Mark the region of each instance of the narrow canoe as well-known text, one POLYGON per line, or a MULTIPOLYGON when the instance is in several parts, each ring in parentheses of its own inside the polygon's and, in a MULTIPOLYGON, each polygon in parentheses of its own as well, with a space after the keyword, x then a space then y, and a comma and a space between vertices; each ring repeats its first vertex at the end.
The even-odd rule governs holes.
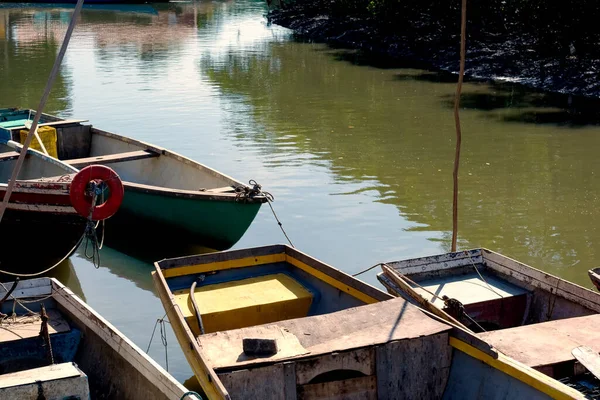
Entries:
POLYGON ((245 398, 276 399, 324 398, 332 399, 425 398, 465 399, 494 398, 562 399, 581 398, 580 393, 495 351, 486 343, 472 334, 435 317, 428 316, 401 298, 393 299, 387 294, 288 246, 277 245, 264 247, 165 260, 156 263, 153 279, 176 336, 208 399, 241 399, 245 398))
MULTIPOLYGON (((53 278, 38 278, 19 282, 12 294, 0 307, 0 311, 5 314, 12 314, 13 306, 17 313, 17 317, 3 319, 0 341, 3 350, 0 354, 0 398, 98 398, 147 399, 197 399, 196 395, 183 397, 187 390, 118 330, 75 295, 72 291, 53 278), (40 335, 41 325, 41 304, 49 317, 47 338, 40 335), (35 395, 24 396, 22 390, 32 386, 35 395), (61 380, 72 379, 73 384, 61 385, 61 380), (79 374, 87 378, 78 380, 79 374)), ((0 299, 4 298, 14 283, 5 283, 0 288, 0 299)))
POLYGON ((383 264, 379 279, 391 294, 408 299, 438 316, 473 332, 506 354, 552 377, 565 378, 577 376, 580 371, 575 359, 571 353, 572 349, 580 345, 592 346, 600 353, 600 335, 597 330, 588 328, 600 323, 600 294, 486 249, 475 249, 383 264))
MULTIPOLYGON (((151 226, 154 235, 163 235, 170 240, 181 240, 219 250, 230 248, 242 237, 254 219, 261 205, 268 200, 264 195, 252 191, 253 188, 219 172, 166 149, 116 134, 100 130, 84 124, 82 120, 63 120, 44 113, 45 125, 57 128, 57 154, 59 159, 77 168, 81 168, 90 164, 105 164, 115 170, 124 181, 125 195, 122 205, 112 222, 120 227, 132 229, 132 234, 151 226)), ((8 109, 4 111, 7 120, 4 124, 12 139, 18 142, 20 133, 29 117, 35 113, 28 110, 8 109)))
MULTIPOLYGON (((36 273, 47 269, 71 255, 76 249, 84 234, 87 219, 80 216, 71 205, 69 194, 71 179, 78 170, 31 149, 26 156, 20 178, 15 187, 0 225, 0 242, 3 248, 0 252, 0 271, 14 273, 36 273)), ((13 147, 0 143, 0 201, 4 198, 8 181, 14 168, 18 154, 13 147)))

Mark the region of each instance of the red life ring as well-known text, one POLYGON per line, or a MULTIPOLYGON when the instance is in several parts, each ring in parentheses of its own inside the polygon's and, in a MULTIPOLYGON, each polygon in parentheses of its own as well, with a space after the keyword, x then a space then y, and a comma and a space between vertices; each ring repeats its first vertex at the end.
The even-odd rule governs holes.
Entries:
POLYGON ((86 218, 90 217, 90 210, 92 206, 92 198, 87 192, 88 184, 93 181, 99 183, 103 182, 107 185, 110 191, 110 196, 104 203, 94 207, 91 216, 92 220, 98 221, 106 219, 112 216, 116 213, 122 202, 124 194, 124 188, 121 180, 117 173, 110 168, 102 165, 91 165, 84 168, 77 173, 72 181, 70 189, 70 196, 71 204, 80 215, 86 218))

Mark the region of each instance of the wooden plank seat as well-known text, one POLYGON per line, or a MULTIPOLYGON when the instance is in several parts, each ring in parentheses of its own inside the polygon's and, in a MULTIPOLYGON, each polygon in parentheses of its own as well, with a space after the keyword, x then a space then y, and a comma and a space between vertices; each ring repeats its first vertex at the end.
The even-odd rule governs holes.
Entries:
POLYGON ((503 353, 519 361, 552 377, 558 378, 574 374, 575 358, 571 353, 574 348, 584 345, 589 347, 596 352, 600 352, 600 335, 598 328, 600 321, 600 313, 587 316, 557 320, 541 323, 522 326, 508 329, 486 332, 478 334, 480 338, 489 343, 503 353))
POLYGON ((15 160, 19 157, 19 153, 18 152, 10 151, 11 152, 0 153, 0 162, 7 161, 15 160))
POLYGON ((64 162, 74 167, 79 168, 94 164, 107 164, 138 160, 147 158, 158 157, 159 154, 150 150, 137 150, 139 151, 126 152, 92 157, 64 160, 64 162))
MULTIPOLYGON (((58 127, 60 126, 73 124, 77 124, 85 122, 88 122, 88 120, 58 120, 60 121, 55 121, 43 123, 39 123, 37 127, 48 126, 58 127)), ((29 129, 26 125, 11 125, 10 121, 4 122, 4 126, 0 126, 5 129, 14 130, 29 129)), ((15 121, 15 123, 19 123, 19 121, 15 121)))

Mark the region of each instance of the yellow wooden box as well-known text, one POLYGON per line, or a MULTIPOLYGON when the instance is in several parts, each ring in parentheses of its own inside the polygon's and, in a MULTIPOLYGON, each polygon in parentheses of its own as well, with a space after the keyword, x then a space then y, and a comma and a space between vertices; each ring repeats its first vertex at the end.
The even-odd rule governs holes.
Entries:
MULTIPOLYGON (((307 317, 313 298, 311 293, 295 280, 287 275, 281 273, 270 275, 196 287, 194 295, 199 308, 206 333, 235 329, 295 318, 307 317)), ((189 294, 190 289, 173 291, 177 303, 181 310, 188 324, 196 336, 200 334, 197 321, 189 294)))
MULTIPOLYGON (((57 132, 55 128, 50 126, 40 126, 37 131, 39 136, 47 151, 49 156, 54 158, 58 158, 57 149, 57 132)), ((43 151, 37 139, 34 137, 31 142, 30 148, 40 151, 44 152, 43 151)), ((24 144, 28 134, 29 130, 24 129, 20 131, 20 140, 21 144, 24 144)))

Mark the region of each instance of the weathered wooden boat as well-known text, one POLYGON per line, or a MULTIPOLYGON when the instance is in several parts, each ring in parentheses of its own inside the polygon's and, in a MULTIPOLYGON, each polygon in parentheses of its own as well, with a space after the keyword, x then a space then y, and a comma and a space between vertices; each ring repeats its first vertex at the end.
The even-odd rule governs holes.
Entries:
POLYGON ((552 377, 559 378, 577 377, 580 373, 580 367, 571 353, 576 346, 587 345, 600 352, 600 335, 595 327, 600 321, 600 294, 486 249, 475 249, 383 264, 379 279, 391 294, 403 297, 450 322, 472 331, 505 354, 552 377))
MULTIPOLYGON (((44 113, 42 126, 50 126, 56 129, 58 158, 78 169, 91 164, 108 165, 118 173, 124 181, 125 195, 123 203, 113 223, 125 222, 122 227, 131 226, 143 229, 150 226, 153 232, 172 238, 177 237, 195 240, 199 244, 218 250, 229 248, 239 240, 253 221, 261 205, 268 200, 256 187, 251 187, 181 155, 147 143, 97 129, 78 120, 62 120, 44 113)), ((28 110, 11 109, 5 111, 5 118, 13 121, 9 129, 12 140, 18 141, 20 133, 26 122, 35 112, 28 110)))
MULTIPOLYGON (((70 196, 70 187, 71 181, 77 170, 44 155, 34 150, 30 150, 25 160, 20 179, 16 184, 0 226, 0 243, 2 243, 0 254, 0 271, 15 273, 33 273, 42 271, 70 256, 76 249, 84 234, 87 220, 77 213, 71 205, 70 196), (35 241, 26 240, 34 233, 35 241)), ((13 147, 0 143, 0 201, 4 198, 8 181, 12 173, 18 154, 13 147)))
POLYGON ((15 283, 7 283, 0 286, 2 328, 0 332, 0 398, 7 399, 90 399, 118 398, 123 399, 198 399, 194 395, 184 396, 187 390, 113 326, 54 278, 38 278, 15 283))
POLYGON ((588 275, 591 281, 594 285, 596 289, 600 291, 600 268, 595 268, 588 271, 588 275))
POLYGON ((486 343, 473 335, 434 316, 428 316, 402 298, 393 299, 387 294, 288 246, 278 245, 165 260, 156 263, 153 279, 176 336, 208 399, 241 399, 245 398, 276 399, 374 399, 425 398, 465 399, 494 398, 582 398, 580 393, 497 352, 486 343))

